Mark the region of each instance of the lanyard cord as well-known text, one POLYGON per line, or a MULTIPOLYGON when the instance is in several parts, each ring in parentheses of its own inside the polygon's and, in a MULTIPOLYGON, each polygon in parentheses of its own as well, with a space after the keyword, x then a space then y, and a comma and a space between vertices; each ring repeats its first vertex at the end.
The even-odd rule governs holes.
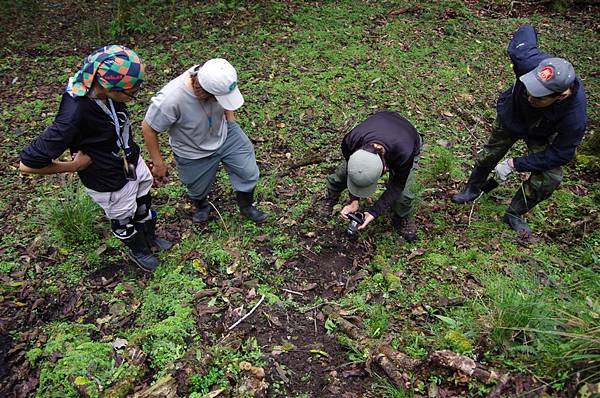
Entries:
POLYGON ((110 106, 110 111, 108 108, 102 101, 98 99, 93 99, 98 105, 113 121, 115 128, 115 132, 121 148, 125 153, 125 144, 124 139, 121 133, 120 123, 113 103, 109 97, 108 101, 110 106))
MULTIPOLYGON (((119 120, 112 100, 109 97, 108 100, 110 107, 110 111, 102 101, 98 99, 93 99, 99 106, 113 121, 119 145, 122 150, 122 158, 126 169, 130 168, 127 159, 127 155, 125 149, 125 143, 121 131, 119 120)), ((127 121, 126 119, 124 129, 127 127, 127 121)))

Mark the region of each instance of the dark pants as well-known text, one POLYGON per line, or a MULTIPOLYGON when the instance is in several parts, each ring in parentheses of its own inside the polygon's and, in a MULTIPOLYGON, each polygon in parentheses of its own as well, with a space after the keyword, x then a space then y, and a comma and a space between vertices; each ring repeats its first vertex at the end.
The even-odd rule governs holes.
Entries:
MULTIPOLYGON (((513 198, 508 211, 515 214, 521 215, 526 213, 539 203, 551 196, 553 192, 561 183, 563 176, 563 172, 561 167, 557 167, 549 170, 538 172, 532 172, 529 177, 516 192, 513 198)), ((491 136, 483 148, 478 152, 475 162, 475 167, 481 168, 485 175, 489 174, 494 168, 505 156, 509 150, 519 138, 512 136, 504 127, 498 118, 497 118, 494 124, 491 136)), ((554 136, 549 137, 528 137, 524 139, 530 153, 540 152, 546 149, 546 147, 552 143, 554 136)))
MULTIPOLYGON (((414 203, 415 195, 412 191, 412 186, 414 182, 416 172, 420 156, 416 156, 415 158, 404 188, 400 196, 392 205, 392 211, 397 217, 404 218, 411 214, 414 214, 414 203)), ((347 187, 347 162, 342 160, 333 174, 326 176, 326 182, 327 188, 330 194, 335 195, 341 194, 347 187)), ((423 144, 423 140, 421 137, 420 145, 422 150, 423 144)), ((391 174, 389 179, 393 179, 393 174, 391 174)))

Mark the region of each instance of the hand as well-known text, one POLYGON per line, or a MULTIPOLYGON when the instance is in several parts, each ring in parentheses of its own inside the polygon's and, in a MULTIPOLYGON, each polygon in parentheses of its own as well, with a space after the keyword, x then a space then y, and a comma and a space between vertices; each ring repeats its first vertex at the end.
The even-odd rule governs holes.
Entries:
POLYGON ((345 219, 348 219, 348 214, 351 213, 358 211, 359 207, 359 203, 358 200, 353 201, 344 207, 341 211, 341 217, 345 219))
POLYGON ((358 230, 362 230, 363 229, 375 218, 372 214, 368 212, 364 212, 363 214, 364 218, 363 217, 363 222, 358 228, 358 230))
POLYGON ((166 164, 163 159, 159 159, 158 161, 152 161, 150 167, 152 175, 157 178, 161 180, 165 179, 166 175, 167 175, 168 169, 166 164))
POLYGON ((92 160, 90 156, 81 151, 77 151, 72 157, 72 161, 71 163, 73 167, 74 172, 83 170, 87 168, 92 162, 92 160))
POLYGON ((506 159, 498 164, 495 168, 495 173, 497 178, 502 181, 506 181, 508 176, 514 169, 514 168, 512 164, 512 159, 506 159))

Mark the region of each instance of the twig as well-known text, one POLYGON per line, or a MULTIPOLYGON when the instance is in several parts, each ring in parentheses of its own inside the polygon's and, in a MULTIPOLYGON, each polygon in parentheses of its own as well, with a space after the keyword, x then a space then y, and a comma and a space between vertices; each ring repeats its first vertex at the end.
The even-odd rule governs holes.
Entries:
POLYGON ((244 316, 228 328, 228 331, 230 331, 238 325, 252 314, 260 304, 264 301, 265 295, 262 295, 260 299, 256 305, 244 316))
POLYGON ((325 301, 311 307, 302 311, 303 310, 299 311, 304 314, 305 313, 309 311, 317 308, 324 305, 335 305, 334 303, 330 303, 326 301, 325 301))
POLYGON ((291 294, 299 295, 300 296, 305 296, 302 293, 288 289, 284 288, 280 288, 281 290, 291 294))
POLYGON ((471 224, 472 216, 474 209, 474 207, 476 203, 481 197, 484 193, 483 190, 476 199, 474 199, 472 204, 471 207, 468 220, 468 225, 470 225, 471 224))
POLYGON ((213 208, 217 213, 225 229, 228 236, 228 237, 232 237, 231 236, 228 229, 226 224, 221 214, 214 204, 210 201, 207 202, 213 207, 213 208))
POLYGON ((316 313, 316 308, 315 310, 314 308, 313 313, 314 329, 315 335, 316 337, 318 330, 317 330, 316 313))

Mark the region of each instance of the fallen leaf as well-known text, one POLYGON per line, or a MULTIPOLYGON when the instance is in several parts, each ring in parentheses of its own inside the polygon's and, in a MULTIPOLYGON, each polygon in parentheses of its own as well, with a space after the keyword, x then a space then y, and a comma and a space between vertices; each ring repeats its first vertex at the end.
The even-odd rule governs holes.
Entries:
POLYGON ((215 390, 203 396, 202 398, 212 398, 216 397, 221 394, 224 390, 224 388, 220 388, 220 389, 215 390))
POLYGON ((330 355, 326 352, 321 350, 315 349, 311 349, 310 352, 314 354, 325 357, 330 358, 330 355))
POLYGON ((193 259, 192 262, 193 267, 202 275, 204 276, 208 276, 208 272, 204 264, 203 263, 200 259, 193 259))
POLYGON ((282 366, 279 363, 275 362, 275 367, 278 374, 282 381, 287 384, 289 382, 289 378, 288 378, 286 373, 282 366))

